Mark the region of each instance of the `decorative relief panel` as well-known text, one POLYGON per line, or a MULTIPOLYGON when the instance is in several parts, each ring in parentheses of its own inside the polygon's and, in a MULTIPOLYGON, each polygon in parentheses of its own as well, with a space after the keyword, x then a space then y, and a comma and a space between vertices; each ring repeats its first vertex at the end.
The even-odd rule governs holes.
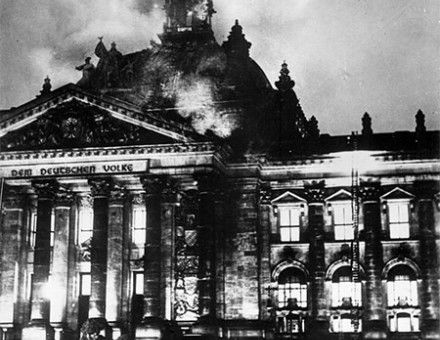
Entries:
POLYGON ((199 316, 199 280, 198 276, 200 267, 199 262, 199 244, 197 227, 198 213, 198 202, 196 193, 184 195, 176 222, 175 257, 175 285, 174 289, 175 293, 174 310, 177 321, 195 321, 199 316))

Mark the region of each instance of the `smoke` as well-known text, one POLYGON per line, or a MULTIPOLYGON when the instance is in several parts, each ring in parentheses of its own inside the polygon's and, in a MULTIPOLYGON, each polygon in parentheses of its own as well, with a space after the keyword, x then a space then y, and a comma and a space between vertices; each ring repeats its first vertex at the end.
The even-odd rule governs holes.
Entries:
MULTIPOLYGON (((0 37, 1 41, 0 60, 1 73, 0 82, 0 102, 2 107, 8 107, 22 103, 31 99, 39 92, 45 76, 49 75, 55 88, 70 82, 77 82, 81 76, 80 72, 75 71, 75 66, 82 64, 86 56, 94 57, 93 51, 100 35, 108 45, 114 40, 121 52, 126 53, 145 48, 149 45, 149 41, 157 39, 157 33, 161 31, 164 18, 161 1, 123 0, 2 0, 0 6, 0 37)), ((96 63, 96 58, 91 60, 96 63)))
MULTIPOLYGON (((248 40, 252 42, 251 55, 259 64, 273 83, 277 78, 281 63, 285 58, 297 85, 295 89, 307 116, 315 115, 319 119, 321 132, 346 133, 353 130, 360 130, 360 118, 366 110, 373 117, 373 131, 413 130, 414 116, 419 108, 425 111, 427 128, 439 128, 438 114, 440 110, 439 82, 440 74, 438 0, 329 0, 215 0, 214 30, 219 43, 225 40, 235 19, 239 19, 248 40)), ((92 55, 99 35, 108 45, 114 40, 123 54, 142 49, 161 32, 164 19, 162 0, 0 0, 0 109, 21 104, 33 98, 39 92, 45 75, 51 76, 54 87, 78 80, 82 75, 73 68, 83 62, 84 57, 92 55)))
POLYGON ((185 80, 179 79, 180 84, 177 88, 176 98, 177 100, 177 106, 181 115, 186 118, 190 117, 193 126, 196 131, 201 134, 205 134, 208 130, 213 132, 216 135, 223 138, 229 137, 234 130, 239 126, 233 117, 225 114, 215 102, 213 92, 215 88, 215 84, 210 79, 197 77, 187 77, 185 80))

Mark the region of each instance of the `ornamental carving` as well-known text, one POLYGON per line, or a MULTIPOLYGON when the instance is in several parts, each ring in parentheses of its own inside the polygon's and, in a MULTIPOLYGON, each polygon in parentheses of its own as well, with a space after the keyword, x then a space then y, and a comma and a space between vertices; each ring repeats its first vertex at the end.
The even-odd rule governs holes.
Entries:
POLYGON ((271 196, 272 192, 270 187, 266 185, 262 185, 260 188, 259 195, 259 200, 260 204, 271 204, 271 196))
POLYGON ((362 201, 378 201, 381 194, 381 186, 379 182, 361 182, 361 185, 359 189, 360 193, 360 198, 361 196, 362 201))
POLYGON ((313 203, 319 203, 324 201, 325 195, 326 194, 325 189, 325 181, 314 181, 310 182, 305 182, 304 184, 305 192, 308 202, 313 203))
POLYGON ((23 128, 18 131, 10 132, 0 140, 1 149, 6 151, 13 150, 50 149, 57 148, 80 148, 93 146, 139 144, 143 144, 142 128, 112 118, 108 112, 94 108, 75 100, 62 104, 44 114, 34 122, 23 128))
POLYGON ((37 194, 39 199, 53 199, 57 193, 59 189, 59 185, 57 181, 53 180, 48 180, 50 181, 33 181, 32 184, 37 194))
POLYGON ((88 180, 89 185, 90 185, 92 196, 96 197, 97 196, 102 196, 109 197, 114 186, 110 178, 93 178, 88 180))
POLYGON ((199 315, 199 281, 198 277, 200 268, 200 253, 197 219, 199 211, 198 199, 197 195, 187 193, 182 200, 175 221, 177 225, 175 235, 175 285, 174 290, 175 294, 174 305, 174 312, 178 321, 196 321, 199 315))

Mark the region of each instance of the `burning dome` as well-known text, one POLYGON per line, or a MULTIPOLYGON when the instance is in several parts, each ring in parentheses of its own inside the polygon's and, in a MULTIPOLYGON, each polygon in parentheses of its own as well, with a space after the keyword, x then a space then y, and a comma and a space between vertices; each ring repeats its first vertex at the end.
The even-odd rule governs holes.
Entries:
MULTIPOLYGON (((221 138, 227 138, 234 148, 243 153, 251 146, 264 144, 263 139, 275 134, 264 130, 269 126, 276 127, 270 120, 277 116, 271 113, 277 109, 274 105, 276 93, 262 70, 249 54, 251 43, 247 41, 242 28, 237 20, 233 26, 227 40, 221 45, 216 42, 211 26, 211 19, 214 12, 212 0, 168 1, 164 4, 167 17, 163 33, 159 36, 162 43, 153 43, 148 49, 124 55, 118 51, 114 42, 108 50, 101 38, 94 51, 99 59, 98 66, 89 73, 85 72, 92 67, 86 62, 83 71, 84 76, 77 85, 99 91, 139 106, 150 114, 176 122, 191 125, 200 135, 214 135, 221 138)), ((294 108, 298 103, 293 103, 294 108)))

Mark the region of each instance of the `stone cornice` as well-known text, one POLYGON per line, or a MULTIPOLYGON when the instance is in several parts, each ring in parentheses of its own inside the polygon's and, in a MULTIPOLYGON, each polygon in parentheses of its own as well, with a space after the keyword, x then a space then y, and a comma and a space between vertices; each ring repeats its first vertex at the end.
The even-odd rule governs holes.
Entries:
POLYGON ((132 155, 170 154, 187 153, 203 153, 208 152, 212 153, 221 151, 218 147, 211 143, 178 143, 176 144, 166 144, 139 146, 121 147, 86 148, 82 149, 64 150, 44 150, 38 151, 0 152, 0 161, 33 160, 45 159, 64 158, 92 157, 109 156, 132 155))

